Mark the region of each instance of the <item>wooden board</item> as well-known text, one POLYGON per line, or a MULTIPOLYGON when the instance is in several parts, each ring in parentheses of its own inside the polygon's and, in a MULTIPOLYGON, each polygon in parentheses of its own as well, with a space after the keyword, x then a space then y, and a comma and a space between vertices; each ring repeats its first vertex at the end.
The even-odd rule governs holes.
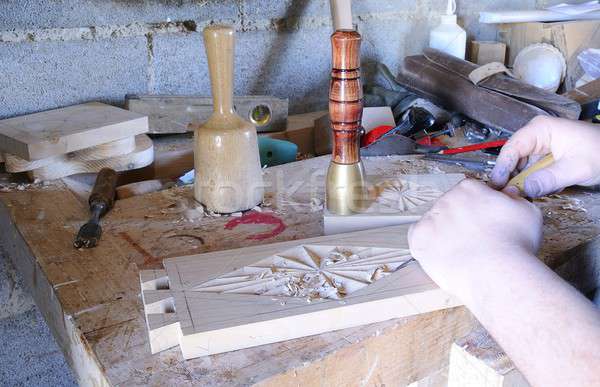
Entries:
MULTIPOLYGON (((211 97, 193 96, 145 95, 131 95, 126 97, 125 105, 128 110, 149 116, 149 133, 156 134, 183 133, 190 132, 189 124, 193 122, 201 124, 207 120, 213 112, 213 102, 211 97)), ((240 96, 234 98, 234 105, 237 113, 247 120, 252 122, 257 128, 257 132, 272 132, 285 130, 288 113, 288 100, 269 96, 240 96), (256 116, 257 113, 263 113, 262 120, 260 114, 256 116), (269 112, 268 119, 265 112, 269 112)))
POLYGON ((434 201, 466 177, 462 174, 441 174, 406 175, 400 174, 394 177, 384 176, 371 176, 371 205, 363 212, 348 216, 340 216, 324 211, 324 227, 325 235, 331 235, 355 231, 412 223, 418 221, 424 213, 430 209, 434 201))
POLYGON ((17 173, 29 171, 48 166, 55 163, 60 163, 66 160, 79 162, 105 159, 128 154, 134 152, 136 148, 136 143, 135 136, 126 138, 74 152, 64 155, 55 156, 32 161, 28 161, 9 153, 3 154, 6 161, 6 171, 10 173, 17 173))
POLYGON ((165 271, 140 272, 143 301, 145 308, 151 348, 154 353, 179 345, 186 359, 241 349, 418 314, 460 305, 458 301, 438 288, 411 257, 406 237, 408 226, 388 228, 328 237, 322 237, 255 247, 169 259, 164 262, 165 271))
POLYGON ((124 171, 142 168, 152 163, 154 158, 154 152, 152 140, 147 135, 143 134, 135 137, 135 148, 133 152, 119 156, 100 159, 90 159, 90 156, 97 156, 98 152, 85 150, 54 158, 51 163, 32 170, 28 173, 32 179, 46 180, 50 180, 81 173, 94 173, 99 171, 103 168, 111 168, 117 171, 124 171))
POLYGON ((148 132, 148 117, 109 105, 97 102, 92 102, 83 104, 12 118, 0 121, 0 151, 10 153, 28 161, 36 160, 68 153, 148 132))

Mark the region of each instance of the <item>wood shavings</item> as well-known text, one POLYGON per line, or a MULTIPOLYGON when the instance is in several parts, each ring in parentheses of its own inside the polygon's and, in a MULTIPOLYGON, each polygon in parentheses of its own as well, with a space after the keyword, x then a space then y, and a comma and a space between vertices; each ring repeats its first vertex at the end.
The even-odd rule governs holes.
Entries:
MULTIPOLYGON (((558 194, 554 194, 547 197, 538 200, 554 207, 557 207, 563 210, 575 211, 580 212, 587 212, 582 200, 563 195, 558 194)), ((551 215, 550 210, 547 215, 551 215)))
POLYGON ((230 293, 303 298, 308 302, 326 299, 341 299, 354 292, 363 288, 403 267, 412 260, 408 251, 380 248, 364 248, 358 247, 346 248, 327 246, 299 246, 258 262, 250 266, 244 267, 197 286, 192 290, 203 292, 230 293))
POLYGON ((43 181, 37 180, 32 183, 4 183, 0 182, 0 192, 5 192, 24 191, 32 189, 36 189, 43 188, 47 186, 43 181))

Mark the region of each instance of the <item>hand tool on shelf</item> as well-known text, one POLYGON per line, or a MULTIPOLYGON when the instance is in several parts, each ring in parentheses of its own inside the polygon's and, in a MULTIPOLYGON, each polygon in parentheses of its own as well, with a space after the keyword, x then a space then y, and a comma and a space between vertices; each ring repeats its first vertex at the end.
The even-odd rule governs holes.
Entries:
POLYGON ((425 145, 432 145, 434 139, 446 135, 444 136, 454 137, 456 134, 456 130, 463 125, 465 120, 463 116, 455 113, 451 117, 449 121, 445 124, 443 129, 436 132, 431 132, 427 129, 425 129, 412 136, 419 143, 425 145))
POLYGON ((388 136, 397 134, 409 137, 417 132, 426 130, 434 126, 435 122, 435 117, 429 112, 427 110, 420 107, 412 107, 406 116, 400 124, 395 127, 385 126, 378 127, 366 134, 361 139, 361 146, 365 147, 388 136))
POLYGON ((407 137, 396 134, 392 134, 381 139, 361 149, 361 156, 381 156, 396 155, 419 154, 438 154, 447 155, 458 154, 501 147, 506 143, 505 139, 482 143, 469 145, 456 148, 449 148, 445 146, 438 146, 422 145, 407 137))
POLYGON ((115 199, 117 178, 118 176, 115 170, 108 168, 104 168, 98 174, 91 194, 88 201, 91 214, 90 220, 80 228, 74 243, 74 248, 92 248, 96 246, 102 235, 102 229, 100 225, 100 218, 104 216, 113 206, 115 199))
POLYGON ((339 215, 348 215, 362 211, 367 194, 364 169, 360 157, 360 134, 362 130, 361 122, 363 107, 363 96, 360 75, 360 57, 361 35, 353 29, 348 29, 351 25, 350 1, 341 1, 331 0, 332 15, 337 25, 341 25, 345 28, 337 30, 331 35, 332 53, 332 68, 329 95, 329 111, 331 126, 333 132, 332 159, 327 173, 326 184, 326 208, 332 213, 339 215), (341 22, 338 15, 346 15, 341 22))

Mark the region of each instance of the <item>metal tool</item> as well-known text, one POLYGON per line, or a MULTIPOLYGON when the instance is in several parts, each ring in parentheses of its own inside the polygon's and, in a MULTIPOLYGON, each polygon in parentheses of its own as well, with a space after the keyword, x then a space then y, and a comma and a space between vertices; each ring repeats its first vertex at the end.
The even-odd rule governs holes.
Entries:
POLYGON ((361 156, 383 156, 396 155, 423 154, 436 153, 448 148, 444 146, 428 146, 419 144, 413 140, 405 136, 397 134, 391 134, 393 135, 386 136, 368 146, 361 149, 361 156))
POLYGON ((382 126, 374 129, 362 137, 361 141, 361 145, 365 147, 383 139, 388 136, 397 135, 401 135, 409 137, 421 131, 425 131, 435 125, 435 117, 430 112, 423 108, 419 107, 412 107, 401 123, 394 127, 386 126, 382 126))
POLYGON ((89 206, 91 213, 91 217, 89 221, 81 227, 74 242, 74 248, 91 248, 95 247, 100 239, 102 233, 102 229, 100 225, 100 218, 106 214, 113 206, 115 198, 117 178, 117 174, 115 170, 108 168, 104 168, 98 174, 91 194, 89 198, 89 206))
POLYGON ((455 156, 439 154, 428 154, 423 159, 435 161, 447 164, 457 165, 470 170, 478 172, 490 172, 495 165, 495 160, 482 160, 463 158, 456 158, 455 156))
POLYGON ((501 140, 469 145, 456 148, 449 148, 445 146, 438 146, 422 145, 407 137, 396 134, 386 136, 366 147, 361 149, 361 156, 381 156, 396 155, 419 154, 441 154, 445 155, 465 153, 482 150, 500 147, 506 143, 506 140, 501 140))

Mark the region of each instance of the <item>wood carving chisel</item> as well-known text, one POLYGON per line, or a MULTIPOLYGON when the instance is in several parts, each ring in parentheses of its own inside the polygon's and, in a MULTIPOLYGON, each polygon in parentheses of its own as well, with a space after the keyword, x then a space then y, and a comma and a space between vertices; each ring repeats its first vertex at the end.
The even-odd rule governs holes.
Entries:
POLYGON ((424 155, 423 159, 435 161, 447 164, 457 165, 470 170, 478 172, 490 172, 493 168, 496 162, 492 160, 482 160, 462 158, 457 158, 453 156, 449 155, 429 154, 425 156, 424 155))
POLYGON ((80 228, 74 243, 75 248, 94 248, 100 239, 102 233, 102 229, 100 225, 100 218, 106 214, 113 206, 115 199, 117 178, 117 174, 115 170, 108 168, 104 168, 98 174, 91 194, 88 201, 91 214, 90 220, 80 228))
POLYGON ((515 186, 523 193, 525 189, 524 186, 526 178, 530 175, 536 172, 553 164, 555 160, 551 153, 540 160, 530 167, 524 170, 510 180, 507 184, 507 186, 515 186))

